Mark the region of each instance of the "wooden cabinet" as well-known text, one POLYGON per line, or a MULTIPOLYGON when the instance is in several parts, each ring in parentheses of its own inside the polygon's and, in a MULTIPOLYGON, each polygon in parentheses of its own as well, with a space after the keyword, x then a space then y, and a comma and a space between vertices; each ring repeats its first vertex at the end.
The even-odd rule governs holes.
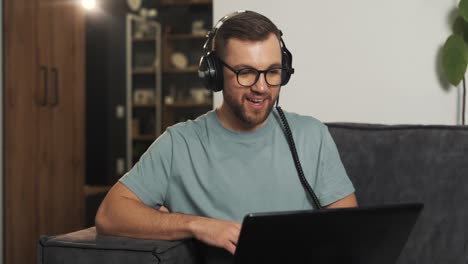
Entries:
POLYGON ((84 14, 77 2, 61 0, 4 0, 5 78, 5 187, 4 191, 5 203, 5 263, 36 263, 36 244, 41 234, 58 234, 79 229, 84 226, 84 134, 85 130, 84 87, 84 14))

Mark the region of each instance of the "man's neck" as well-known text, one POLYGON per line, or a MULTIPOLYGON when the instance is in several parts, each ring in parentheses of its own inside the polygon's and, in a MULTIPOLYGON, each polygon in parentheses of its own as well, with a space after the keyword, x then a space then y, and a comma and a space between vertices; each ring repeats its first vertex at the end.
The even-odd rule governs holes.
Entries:
POLYGON ((240 119, 223 103, 217 108, 216 108, 215 112, 224 128, 234 131, 239 132, 251 132, 256 130, 262 127, 267 123, 268 119, 268 118, 263 122, 260 124, 249 124, 240 119))

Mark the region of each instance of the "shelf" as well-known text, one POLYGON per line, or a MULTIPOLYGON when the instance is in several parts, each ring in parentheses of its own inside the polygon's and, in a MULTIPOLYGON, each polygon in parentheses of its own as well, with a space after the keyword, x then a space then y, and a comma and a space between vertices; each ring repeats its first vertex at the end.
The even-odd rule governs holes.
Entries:
POLYGON ((212 107, 213 105, 212 101, 208 101, 200 103, 187 101, 189 102, 177 102, 170 104, 163 105, 165 106, 163 107, 174 108, 181 108, 200 107, 212 107))
POLYGON ((155 74, 157 69, 153 67, 149 67, 147 68, 134 68, 132 72, 134 74, 155 74))
POLYGON ((155 37, 134 37, 133 36, 132 41, 137 42, 152 42, 156 41, 155 37))
POLYGON ((202 40, 206 39, 206 34, 168 34, 167 37, 168 40, 181 40, 198 39, 202 40))
POLYGON ((184 69, 168 68, 164 69, 163 72, 164 73, 176 74, 179 73, 198 73, 198 66, 196 65, 192 65, 194 66, 190 66, 184 69))
POLYGON ((132 107, 135 108, 155 108, 158 106, 155 104, 133 104, 132 107))
POLYGON ((161 6, 174 6, 193 5, 210 5, 212 4, 212 0, 161 0, 160 3, 161 6))
POLYGON ((156 136, 154 135, 135 135, 134 137, 133 135, 133 140, 138 141, 152 141, 156 139, 156 136))

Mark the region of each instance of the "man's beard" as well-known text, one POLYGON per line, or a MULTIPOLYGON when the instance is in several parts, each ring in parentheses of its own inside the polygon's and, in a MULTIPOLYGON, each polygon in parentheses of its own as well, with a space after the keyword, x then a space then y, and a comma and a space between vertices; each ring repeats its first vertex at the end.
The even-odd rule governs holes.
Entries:
POLYGON ((270 96, 267 107, 263 109, 259 110, 247 111, 247 107, 236 101, 236 99, 232 97, 229 93, 224 92, 224 101, 229 107, 232 112, 236 118, 246 124, 247 126, 252 127, 263 123, 268 117, 271 112, 275 102, 270 96))

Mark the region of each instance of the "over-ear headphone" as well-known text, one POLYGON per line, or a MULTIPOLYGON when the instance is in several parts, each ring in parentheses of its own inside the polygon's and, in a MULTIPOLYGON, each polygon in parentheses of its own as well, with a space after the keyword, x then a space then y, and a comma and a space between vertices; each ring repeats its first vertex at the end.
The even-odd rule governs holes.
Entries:
MULTIPOLYGON (((204 81, 206 88, 214 92, 221 91, 224 85, 223 70, 223 66, 213 50, 212 49, 212 44, 217 32, 227 20, 237 15, 247 12, 254 12, 252 11, 241 10, 227 15, 220 19, 212 30, 207 35, 207 39, 203 47, 204 51, 204 55, 201 57, 198 70, 198 74, 204 81)), ((282 33, 280 29, 280 42, 282 57, 282 67, 287 70, 282 70, 282 75, 281 86, 286 85, 294 71, 292 67, 292 54, 286 47, 282 37, 282 33)))

